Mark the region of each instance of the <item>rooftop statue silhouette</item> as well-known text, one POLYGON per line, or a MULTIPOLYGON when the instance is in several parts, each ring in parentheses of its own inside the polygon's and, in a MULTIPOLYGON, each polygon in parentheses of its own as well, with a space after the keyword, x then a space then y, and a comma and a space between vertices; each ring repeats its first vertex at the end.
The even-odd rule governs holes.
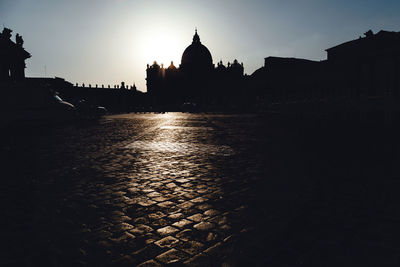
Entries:
POLYGON ((20 36, 17 32, 16 37, 16 44, 21 47, 23 47, 23 43, 24 43, 22 36, 20 36))
POLYGON ((0 63, 0 81, 21 80, 25 78, 25 70, 26 66, 24 61, 32 56, 23 48, 23 40, 21 36, 17 33, 15 38, 16 42, 11 41, 12 30, 8 28, 3 28, 3 30, 0 34, 0 51, 1 56, 0 63))

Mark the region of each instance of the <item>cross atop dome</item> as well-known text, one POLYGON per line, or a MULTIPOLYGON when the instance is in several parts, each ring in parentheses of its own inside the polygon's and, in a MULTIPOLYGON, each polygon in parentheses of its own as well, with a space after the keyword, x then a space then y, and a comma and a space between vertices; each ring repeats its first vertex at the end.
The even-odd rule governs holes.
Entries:
POLYGON ((200 44, 201 42, 200 43, 200 38, 197 32, 197 26, 195 29, 195 33, 193 37, 193 44, 196 43, 200 44))

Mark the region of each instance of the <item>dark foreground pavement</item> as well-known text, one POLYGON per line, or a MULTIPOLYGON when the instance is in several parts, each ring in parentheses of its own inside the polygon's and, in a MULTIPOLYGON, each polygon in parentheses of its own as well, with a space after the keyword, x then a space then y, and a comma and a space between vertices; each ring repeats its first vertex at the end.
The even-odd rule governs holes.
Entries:
POLYGON ((254 115, 216 115, 168 113, 164 114, 134 114, 109 116, 92 125, 30 129, 5 129, 2 134, 1 147, 2 168, 0 198, 1 211, 0 220, 0 266, 179 266, 183 265, 196 266, 398 266, 400 255, 400 186, 396 134, 366 134, 362 131, 348 131, 327 132, 297 126, 279 127, 273 120, 254 115))

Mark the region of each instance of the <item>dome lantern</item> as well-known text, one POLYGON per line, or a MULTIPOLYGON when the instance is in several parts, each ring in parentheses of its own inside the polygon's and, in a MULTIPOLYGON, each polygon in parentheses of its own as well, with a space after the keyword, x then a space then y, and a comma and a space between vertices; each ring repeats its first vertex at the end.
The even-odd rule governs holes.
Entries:
POLYGON ((195 30, 195 33, 193 37, 193 43, 192 41, 193 44, 197 43, 201 44, 200 39, 200 38, 197 32, 197 27, 195 30))

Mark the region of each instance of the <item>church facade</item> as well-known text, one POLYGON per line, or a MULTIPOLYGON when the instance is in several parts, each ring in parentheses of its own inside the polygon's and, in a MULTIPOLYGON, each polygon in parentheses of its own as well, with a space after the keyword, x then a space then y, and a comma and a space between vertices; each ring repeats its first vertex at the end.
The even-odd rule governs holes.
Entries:
POLYGON ((169 67, 164 68, 163 64, 160 65, 155 62, 151 65, 147 65, 147 92, 154 109, 166 111, 181 110, 183 105, 191 105, 203 110, 216 110, 231 109, 235 104, 240 96, 244 81, 244 72, 243 63, 239 64, 237 60, 224 66, 222 61, 218 62, 216 67, 213 61, 212 56, 208 48, 201 43, 200 37, 196 31, 193 37, 193 42, 184 50, 179 67, 176 67, 172 61, 169 67))

